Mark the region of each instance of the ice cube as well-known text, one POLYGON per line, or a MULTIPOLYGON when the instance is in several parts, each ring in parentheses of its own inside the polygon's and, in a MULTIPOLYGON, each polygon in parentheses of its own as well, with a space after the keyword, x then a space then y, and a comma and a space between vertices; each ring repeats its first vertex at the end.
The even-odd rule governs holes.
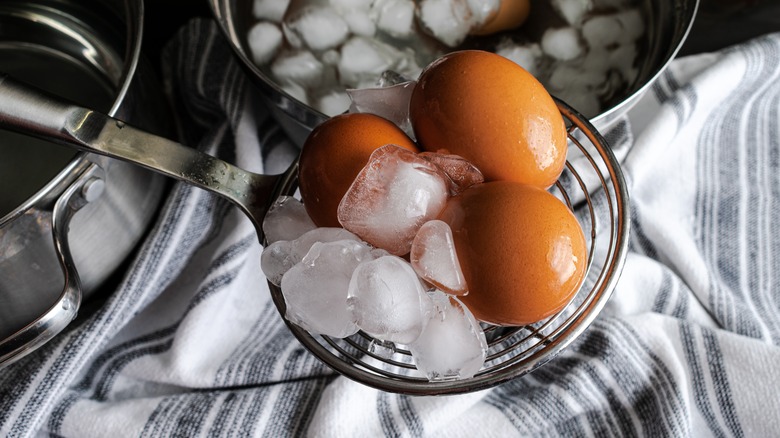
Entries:
POLYGON ((410 36, 414 31, 415 6, 414 2, 410 0, 375 0, 372 11, 377 17, 376 24, 379 29, 396 38, 404 38, 410 36))
POLYGON ((385 70, 380 76, 377 81, 377 87, 388 87, 401 84, 410 81, 409 77, 403 75, 395 71, 391 70, 385 70))
POLYGON ((351 112, 372 113, 388 119, 401 128, 412 138, 414 133, 409 118, 409 104, 414 87, 417 82, 411 81, 387 87, 376 87, 357 89, 348 89, 347 92, 351 100, 349 111, 351 112))
MULTIPOLYGON (((362 243, 358 237, 352 233, 341 228, 320 227, 312 229, 294 240, 278 240, 265 247, 261 256, 261 268, 268 279, 277 286, 281 284, 282 276, 293 266, 300 262, 306 255, 314 244, 318 242, 323 243, 345 240, 353 241, 362 243)), ((363 243, 370 250, 371 248, 363 243)))
POLYGON ((349 34, 349 26, 342 17, 333 7, 314 5, 301 8, 287 15, 284 19, 284 27, 289 41, 301 42, 312 51, 321 51, 338 46, 345 41, 349 34))
POLYGON ((616 13, 614 16, 620 23, 623 29, 620 35, 621 42, 622 44, 633 43, 643 35, 645 31, 645 21, 641 13, 638 9, 633 8, 633 9, 624 10, 616 13))
POLYGON ((373 354, 381 358, 390 359, 396 352, 396 348, 393 342, 378 340, 380 339, 372 339, 369 345, 369 351, 373 354))
POLYGON ((565 27, 561 28, 548 28, 544 33, 541 40, 541 47, 544 52, 555 59, 563 61, 575 59, 583 54, 583 48, 581 44, 577 30, 572 27, 565 27))
POLYGON ((585 14, 592 9, 593 5, 591 0, 552 0, 551 3, 553 7, 561 16, 568 23, 573 26, 576 26, 580 24, 585 14))
POLYGON ((614 15, 597 15, 586 20, 582 26, 582 35, 588 45, 591 49, 604 48, 609 48, 618 44, 621 39, 621 35, 624 31, 623 26, 619 20, 614 15))
POLYGON ((304 50, 297 51, 283 51, 279 54, 271 65, 271 71, 282 84, 297 84, 302 87, 315 87, 321 84, 323 80, 324 70, 324 66, 311 52, 304 50))
POLYGON ((347 12, 353 10, 368 12, 375 0, 328 0, 331 6, 338 11, 342 13, 347 12))
POLYGON ((295 99, 305 104, 309 105, 309 99, 307 91, 300 85, 296 83, 288 83, 281 85, 282 90, 295 99))
POLYGON ((298 263, 301 259, 294 256, 292 249, 292 241, 281 240, 271 243, 264 248, 261 257, 261 269, 268 280, 274 285, 279 286, 285 273, 298 263))
POLYGON ((351 101, 349 96, 345 91, 335 90, 330 91, 318 97, 314 105, 317 110, 329 116, 334 116, 343 113, 349 109, 351 101))
POLYGON ((548 81, 548 85, 551 89, 556 90, 575 89, 584 91, 589 90, 605 82, 606 77, 604 72, 589 70, 575 65, 561 64, 554 69, 548 81))
POLYGON ((291 196, 280 196, 271 206, 265 216, 263 221, 262 228, 267 242, 272 243, 281 240, 292 240, 296 239, 305 233, 316 228, 316 226, 308 215, 302 203, 297 199, 291 196))
POLYGON ((357 266, 350 282, 347 303, 358 327, 367 333, 381 340, 405 344, 412 342, 419 336, 430 316, 432 304, 415 272, 405 260, 391 255, 364 262, 357 266))
POLYGON ((289 5, 290 0, 254 0, 253 7, 253 15, 257 18, 263 20, 263 19, 279 23, 281 23, 283 17, 289 5))
POLYGON ((539 64, 544 55, 540 46, 538 43, 529 43, 520 45, 515 43, 510 38, 503 38, 496 47, 496 53, 514 62, 522 67, 534 76, 538 75, 540 69, 539 64))
POLYGON ((448 178, 450 194, 454 196, 473 185, 484 182, 484 177, 480 170, 470 162, 464 158, 457 155, 431 152, 422 152, 417 155, 429 161, 438 167, 448 178))
POLYGON ((389 45, 374 39, 356 36, 347 41, 341 48, 341 57, 338 67, 341 83, 348 88, 360 88, 361 84, 374 84, 384 71, 395 69, 410 69, 416 66, 409 59, 409 53, 400 51, 389 45))
POLYGON ((368 11, 358 10, 350 10, 342 12, 342 16, 349 28, 351 32, 355 35, 367 37, 372 37, 376 34, 377 28, 376 24, 370 15, 368 11))
POLYGON ((425 373, 429 380, 434 381, 469 378, 478 372, 484 363, 488 347, 484 334, 476 320, 468 309, 459 300, 438 291, 432 294, 435 310, 420 336, 409 345, 409 350, 414 358, 417 369, 425 373))
POLYGON ((360 238, 357 235, 342 228, 334 227, 319 227, 305 233, 298 238, 292 241, 292 252, 299 262, 310 250, 313 245, 318 242, 324 243, 345 240, 349 240, 361 242, 360 238))
POLYGON ((265 21, 259 21, 249 31, 247 35, 247 40, 252 56, 253 62, 257 65, 262 65, 268 62, 275 56, 282 44, 283 38, 282 32, 276 24, 265 21))
POLYGON ((411 265, 417 274, 422 278, 445 292, 455 295, 464 295, 469 291, 460 266, 451 229, 447 223, 440 220, 431 220, 423 225, 418 232, 412 244, 410 256, 411 265))
POLYGON ((319 58, 322 63, 329 66, 337 66, 340 59, 340 52, 336 49, 331 49, 325 51, 320 54, 319 58))
POLYGON ((294 266, 283 275, 281 286, 286 305, 285 317, 291 322, 296 324, 313 334, 322 334, 340 338, 350 336, 358 331, 355 319, 347 305, 347 295, 353 272, 363 261, 371 259, 370 250, 366 245, 350 240, 344 240, 325 243, 318 242, 313 245, 302 261, 294 266))
POLYGON ((449 47, 453 47, 461 43, 472 29, 473 23, 471 19, 471 11, 467 3, 462 0, 422 0, 419 4, 419 18, 426 32, 449 47))
POLYGON ((471 13, 472 28, 478 29, 490 18, 492 18, 498 11, 502 2, 507 0, 467 0, 467 4, 471 13))
POLYGON ((436 166, 406 149, 391 144, 383 146, 373 152, 367 164, 358 175, 350 188, 341 200, 337 211, 339 222, 348 230, 354 233, 373 246, 382 248, 395 255, 403 255, 409 252, 412 241, 422 224, 436 217, 444 207, 448 197, 448 187, 445 176, 436 166))
POLYGON ((629 84, 633 82, 638 72, 634 64, 637 54, 636 47, 632 44, 626 44, 620 46, 610 53, 609 65, 619 71, 623 79, 629 84))

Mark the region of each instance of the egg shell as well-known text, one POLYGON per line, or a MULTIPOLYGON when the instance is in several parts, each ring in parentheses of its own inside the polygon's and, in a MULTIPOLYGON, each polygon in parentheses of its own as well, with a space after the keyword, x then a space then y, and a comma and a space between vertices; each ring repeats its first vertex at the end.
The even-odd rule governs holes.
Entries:
POLYGON ((400 128, 385 118, 370 113, 348 113, 335 116, 315 127, 304 143, 299 162, 299 182, 301 197, 307 212, 315 224, 320 227, 340 227, 337 217, 338 205, 358 174, 366 164, 372 152, 379 147, 389 144, 394 144, 418 153, 416 145, 400 128))
POLYGON ((567 136, 564 120, 553 99, 538 80, 517 64, 497 54, 474 50, 465 50, 447 54, 430 64, 422 73, 414 89, 410 102, 410 119, 419 145, 422 149, 434 152, 440 149, 446 149, 471 161, 484 175, 486 180, 510 180, 545 188, 555 183, 565 164, 567 149, 567 136))
POLYGON ((587 265, 587 247, 583 231, 575 217, 565 204, 545 190, 513 182, 491 182, 473 186, 451 200, 439 217, 452 228, 456 250, 469 290, 461 299, 478 320, 498 325, 519 326, 541 321, 562 309, 578 291, 585 277, 587 265))

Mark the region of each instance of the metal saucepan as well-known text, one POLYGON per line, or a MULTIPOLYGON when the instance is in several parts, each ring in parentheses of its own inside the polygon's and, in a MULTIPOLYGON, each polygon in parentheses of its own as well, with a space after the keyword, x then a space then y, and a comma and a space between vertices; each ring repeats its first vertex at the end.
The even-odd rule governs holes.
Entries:
MULTIPOLYGON (((74 318, 82 300, 95 295, 134 249, 149 225, 162 196, 165 179, 142 168, 94 154, 78 153, 47 142, 0 129, 0 367, 19 359, 59 333, 74 318)), ((32 1, 4 0, 0 5, 0 69, 48 91, 128 121, 153 132, 167 133, 169 114, 161 91, 149 66, 143 63, 140 53, 143 22, 142 0, 42 0, 32 1)))
MULTIPOLYGON (((646 31, 640 47, 641 53, 636 62, 637 77, 623 93, 612 98, 610 103, 597 115, 591 118, 590 122, 601 131, 608 129, 617 119, 624 115, 652 85, 678 53, 692 26, 700 0, 638 0, 639 4, 646 20, 645 25, 646 31)), ((271 112, 291 139, 301 145, 309 131, 327 118, 325 114, 295 98, 283 90, 282 86, 271 77, 270 73, 253 62, 248 41, 249 30, 259 20, 253 16, 253 0, 208 0, 210 8, 222 32, 251 80, 260 91, 271 112)), ((562 26, 558 18, 552 16, 552 10, 546 0, 531 0, 531 14, 527 21, 528 25, 520 28, 517 32, 526 37, 542 32, 547 25, 562 26)))

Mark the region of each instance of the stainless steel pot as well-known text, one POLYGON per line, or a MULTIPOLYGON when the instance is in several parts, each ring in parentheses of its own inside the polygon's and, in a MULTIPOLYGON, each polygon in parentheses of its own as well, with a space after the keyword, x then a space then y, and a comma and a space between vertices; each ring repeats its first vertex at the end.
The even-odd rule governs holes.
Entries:
MULTIPOLYGON (((607 130, 617 118, 625 114, 649 88, 675 57, 686 38, 694 21, 699 0, 642 0, 641 5, 645 17, 647 33, 638 66, 639 72, 637 80, 621 95, 615 97, 602 112, 590 120, 599 131, 607 130)), ((222 31, 250 78, 261 92, 272 113, 293 141, 301 145, 312 128, 326 119, 326 115, 290 96, 251 60, 247 39, 248 31, 256 20, 252 13, 253 2, 249 0, 208 0, 211 9, 222 31)), ((520 31, 531 35, 541 32, 551 20, 546 0, 532 0, 531 15, 527 22, 532 24, 524 27, 520 31)))
MULTIPOLYGON (((51 143, 0 130, 0 366, 7 365, 37 348, 65 328, 75 316, 83 299, 97 294, 100 287, 127 258, 145 232, 158 206, 165 185, 162 178, 136 166, 88 153, 69 153, 51 143)), ((143 25, 143 0, 48 0, 28 1, 4 0, 0 5, 0 70, 73 101, 90 106, 156 133, 167 133, 168 112, 150 67, 144 64, 140 54, 143 25)))

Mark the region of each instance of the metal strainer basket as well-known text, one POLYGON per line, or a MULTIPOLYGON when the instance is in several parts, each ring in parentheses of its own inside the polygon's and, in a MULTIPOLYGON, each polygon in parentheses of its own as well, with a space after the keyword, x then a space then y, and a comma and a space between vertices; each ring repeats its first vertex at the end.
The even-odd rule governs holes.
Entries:
MULTIPOLYGON (((618 162, 604 139, 586 119, 563 102, 556 101, 568 127, 569 153, 565 171, 550 191, 574 211, 587 237, 588 253, 588 269, 585 281, 570 303, 558 313, 538 323, 521 327, 483 327, 489 346, 487 358, 481 370, 473 377, 459 380, 430 381, 415 368, 411 354, 400 346, 389 346, 362 333, 343 339, 312 335, 292 323, 287 325, 301 343, 326 364, 343 375, 374 388, 398 393, 422 395, 454 394, 484 389, 532 371, 547 362, 578 337, 597 317, 614 289, 626 257, 630 217, 627 190, 618 162)), ((293 165, 282 175, 265 175, 249 172, 198 151, 132 127, 116 119, 48 95, 0 74, 0 125, 12 129, 82 150, 128 161, 217 194, 232 202, 244 212, 256 228, 259 238, 263 240, 262 223, 271 201, 281 195, 292 195, 296 188, 297 166, 293 165)), ((286 310, 284 299, 280 289, 270 284, 273 301, 283 316, 286 310)), ((68 264, 63 264, 63 272, 76 280, 79 274, 68 264)))
MULTIPOLYGON (((311 334, 293 323, 288 323, 290 330, 305 347, 331 368, 349 378, 379 390, 412 395, 440 395, 470 392, 491 387, 534 370, 553 358, 585 331, 598 315, 611 295, 625 261, 629 230, 629 200, 625 182, 619 164, 602 135, 582 116, 562 101, 555 100, 567 124, 569 140, 569 152, 565 170, 551 191, 574 211, 585 233, 588 246, 588 272, 584 283, 569 304, 557 314, 535 324, 519 327, 501 327, 481 324, 489 346, 486 360, 481 370, 471 378, 455 380, 430 381, 416 369, 411 353, 402 346, 393 346, 361 332, 344 339, 311 334)), ((274 302, 281 314, 285 314, 286 308, 281 289, 269 283, 274 302)), ((280 189, 280 195, 291 195, 295 192, 296 179, 288 179, 280 189)))

